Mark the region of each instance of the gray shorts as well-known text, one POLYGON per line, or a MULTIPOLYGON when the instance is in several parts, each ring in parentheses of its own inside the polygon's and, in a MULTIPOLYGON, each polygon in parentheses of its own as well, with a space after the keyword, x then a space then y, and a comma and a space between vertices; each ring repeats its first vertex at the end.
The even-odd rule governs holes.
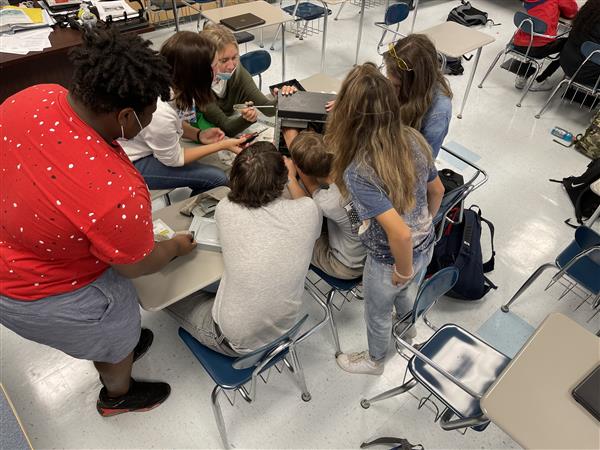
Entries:
POLYGON ((0 296, 0 323, 25 338, 57 349, 76 358, 100 362, 117 363, 131 353, 139 340, 141 328, 141 318, 137 294, 130 280, 109 269, 99 278, 90 284, 78 290, 33 301, 22 301, 0 296))

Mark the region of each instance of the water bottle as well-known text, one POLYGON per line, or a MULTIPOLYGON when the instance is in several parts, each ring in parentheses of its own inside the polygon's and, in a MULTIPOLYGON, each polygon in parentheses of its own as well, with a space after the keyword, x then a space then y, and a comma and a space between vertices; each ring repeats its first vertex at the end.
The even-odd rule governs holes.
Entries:
POLYGON ((81 8, 78 12, 78 17, 81 21, 85 28, 89 30, 93 28, 97 21, 97 17, 90 11, 89 6, 85 3, 83 3, 81 8))
POLYGON ((572 143, 573 139, 573 134, 559 127, 555 127, 551 130, 551 134, 555 136, 569 144, 572 143))

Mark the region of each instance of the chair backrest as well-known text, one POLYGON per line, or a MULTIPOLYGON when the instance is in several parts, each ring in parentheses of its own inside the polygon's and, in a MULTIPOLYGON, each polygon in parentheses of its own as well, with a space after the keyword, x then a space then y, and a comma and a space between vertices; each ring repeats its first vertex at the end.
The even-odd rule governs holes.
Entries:
MULTIPOLYGON (((588 249, 595 246, 600 246, 600 235, 590 228, 585 226, 579 226, 575 232, 575 240, 581 251, 588 249)), ((600 251, 595 251, 588 256, 588 258, 600 266, 600 251)))
POLYGON ((514 16, 514 23, 516 27, 520 29, 524 32, 530 34, 545 34, 547 31, 547 24, 540 19, 520 11, 517 11, 514 16))
POLYGON ((409 8, 408 4, 404 3, 398 3, 392 5, 388 7, 385 13, 384 21, 387 26, 395 25, 401 22, 407 18, 409 14, 409 8))
POLYGON ((436 301, 453 287, 457 281, 459 276, 459 270, 453 266, 449 266, 437 272, 427 280, 421 284, 420 288, 414 303, 412 320, 413 324, 420 317, 427 312, 436 301))
POLYGON ((271 57, 268 51, 262 50, 256 50, 244 54, 240 56, 240 62, 245 69, 253 76, 259 75, 266 71, 270 67, 271 63, 271 57))
POLYGON ((232 365, 236 369, 246 369, 258 365, 266 355, 278 346, 286 341, 293 341, 298 334, 302 326, 309 316, 305 315, 287 332, 272 342, 246 355, 237 358, 232 365))
POLYGON ((595 64, 600 65, 600 44, 590 41, 585 41, 581 46, 580 51, 583 57, 586 58, 590 57, 589 61, 593 62, 595 64))

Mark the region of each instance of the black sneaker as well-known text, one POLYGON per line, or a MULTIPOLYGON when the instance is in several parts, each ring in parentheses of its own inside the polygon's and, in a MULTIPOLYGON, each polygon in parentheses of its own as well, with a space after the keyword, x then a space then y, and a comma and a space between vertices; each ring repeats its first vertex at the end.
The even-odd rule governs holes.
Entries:
POLYGON ((129 412, 143 412, 151 410, 157 407, 167 399, 171 391, 169 384, 162 382, 137 382, 132 377, 129 391, 125 394, 116 398, 108 398, 106 388, 101 389, 97 403, 97 410, 101 416, 107 417, 129 412))
POLYGON ((135 362, 145 355, 145 354, 153 343, 153 333, 150 329, 142 328, 139 340, 136 346, 133 351, 134 355, 133 356, 133 362, 135 362))

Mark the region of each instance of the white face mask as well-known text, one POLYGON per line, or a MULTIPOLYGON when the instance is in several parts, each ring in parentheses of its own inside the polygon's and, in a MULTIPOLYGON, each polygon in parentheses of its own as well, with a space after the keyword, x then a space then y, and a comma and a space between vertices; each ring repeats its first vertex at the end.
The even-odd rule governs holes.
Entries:
MULTIPOLYGON (((134 115, 139 126, 141 131, 143 130, 143 126, 142 126, 140 121, 135 111, 133 111, 134 115)), ((125 138, 123 125, 121 125, 121 129, 122 135, 121 139, 126 141, 130 139, 125 138)))
POLYGON ((218 78, 212 83, 212 87, 211 85, 213 91, 219 98, 223 98, 225 95, 225 93, 227 85, 227 81, 218 78))

